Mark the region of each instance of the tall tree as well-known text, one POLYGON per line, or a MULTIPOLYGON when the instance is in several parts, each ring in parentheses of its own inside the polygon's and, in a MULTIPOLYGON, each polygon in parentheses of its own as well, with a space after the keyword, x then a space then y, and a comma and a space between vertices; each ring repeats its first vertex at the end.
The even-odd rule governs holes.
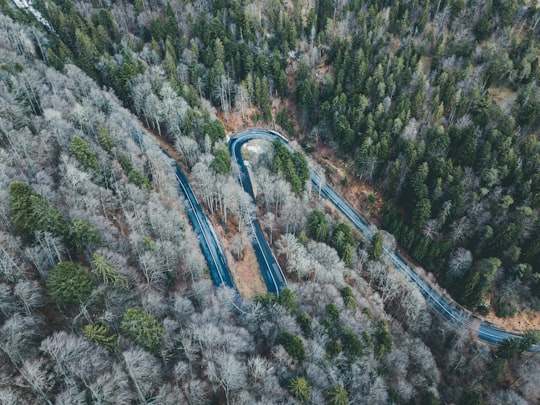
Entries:
POLYGON ((136 342, 136 343, 152 352, 157 353, 161 346, 161 340, 164 330, 153 315, 146 312, 140 308, 128 308, 123 315, 120 325, 121 332, 136 342))
POLYGON ((320 242, 324 242, 327 240, 329 233, 328 226, 325 214, 320 211, 315 210, 310 213, 308 220, 308 227, 309 235, 315 240, 320 242))
POLYGON ((383 250, 383 237, 382 233, 379 231, 373 235, 371 242, 369 251, 370 259, 374 261, 375 261, 379 260, 382 254, 383 250))
POLYGON ((47 286, 52 300, 57 303, 82 303, 91 295, 95 285, 88 271, 84 269, 81 265, 71 262, 59 262, 53 269, 47 281, 47 286))

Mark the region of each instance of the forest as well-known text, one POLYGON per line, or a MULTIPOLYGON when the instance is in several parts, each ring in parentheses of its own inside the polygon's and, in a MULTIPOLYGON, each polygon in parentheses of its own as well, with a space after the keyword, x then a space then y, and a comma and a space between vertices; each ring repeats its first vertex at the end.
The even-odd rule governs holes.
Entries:
POLYGON ((282 404, 288 403, 333 404, 526 404, 540 401, 540 361, 526 349, 540 338, 537 330, 493 348, 475 340, 475 319, 468 328, 458 328, 431 311, 422 296, 382 258, 382 248, 395 249, 398 243, 461 304, 479 314, 507 317, 540 308, 540 149, 537 138, 540 123, 539 58, 540 8, 526 2, 461 0, 455 1, 238 0, 196 1, 127 0, 101 1, 36 0, 33 6, 49 25, 6 0, 0 1, 0 403, 98 404, 282 404), (196 235, 187 218, 170 159, 165 158, 156 139, 173 147, 207 213, 223 228, 235 262, 240 264, 249 252, 244 223, 250 200, 235 181, 236 168, 227 152, 226 137, 235 120, 246 126, 276 126, 303 148, 291 154, 277 142, 251 157, 262 224, 290 283, 278 296, 258 290, 238 304, 234 290, 214 287, 196 235), (325 145, 349 163, 356 178, 374 188, 383 202, 369 243, 320 200, 309 182, 309 165, 324 174, 311 158, 325 145))

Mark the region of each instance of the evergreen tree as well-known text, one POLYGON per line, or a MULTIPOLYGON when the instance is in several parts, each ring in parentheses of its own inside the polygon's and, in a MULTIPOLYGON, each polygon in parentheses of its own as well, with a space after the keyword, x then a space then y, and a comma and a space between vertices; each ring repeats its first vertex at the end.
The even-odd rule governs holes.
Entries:
POLYGON ((290 356, 300 362, 304 361, 305 355, 305 350, 303 342, 300 338, 289 332, 285 331, 279 334, 276 339, 276 344, 282 345, 290 356))
POLYGON ((31 186, 23 182, 15 181, 9 185, 9 194, 11 198, 11 209, 14 231, 25 236, 31 241, 33 241, 35 232, 41 231, 45 232, 49 232, 55 236, 64 238, 68 235, 69 229, 69 225, 60 212, 52 208, 48 202, 41 196, 33 191, 31 186))
POLYGON ((325 390, 326 404, 329 405, 348 405, 349 401, 348 394, 347 390, 341 385, 335 385, 325 390))
POLYGON ((308 230, 310 237, 317 241, 321 242, 325 242, 328 238, 329 233, 328 226, 325 214, 321 211, 314 210, 310 214, 308 218, 308 230))
POLYGON ((279 294, 277 302, 282 306, 285 308, 293 315, 296 313, 297 309, 296 294, 288 288, 284 288, 279 294))
POLYGON ((140 308, 128 308, 123 315, 120 325, 120 329, 123 334, 132 339, 136 343, 146 349, 154 353, 158 352, 161 346, 161 340, 163 335, 164 329, 158 322, 154 316, 146 312, 140 308))
POLYGON ((211 164, 212 167, 216 173, 225 174, 230 173, 231 167, 231 159, 228 152, 223 149, 218 149, 214 154, 214 159, 211 164))
POLYGON ((288 384, 288 388, 291 393, 296 399, 302 403, 307 403, 311 395, 311 388, 309 384, 305 378, 301 377, 295 377, 290 380, 288 384))
POLYGON ((370 258, 371 260, 375 261, 379 260, 382 254, 383 250, 383 236, 381 232, 376 232, 373 236, 370 246, 369 252, 370 258))
POLYGON ((332 245, 336 250, 341 259, 349 266, 352 262, 352 252, 355 246, 355 241, 353 236, 351 230, 350 226, 344 223, 340 223, 334 228, 331 239, 332 245))
POLYGON ((59 262, 53 269, 47 281, 47 287, 52 300, 57 303, 71 303, 75 304, 83 302, 90 296, 95 287, 95 285, 89 273, 81 265, 71 262, 59 262))
POLYGON ((70 232, 70 243, 73 249, 77 252, 84 253, 89 250, 95 250, 101 243, 101 238, 99 233, 96 228, 91 225, 87 220, 81 219, 73 219, 72 222, 70 232))
POLYGON ((81 164, 90 169, 97 171, 98 169, 98 160, 96 152, 92 150, 89 144, 85 140, 78 136, 74 136, 71 143, 70 148, 70 152, 81 164))
POLYGON ((113 351, 116 346, 117 342, 117 336, 111 332, 108 328, 102 325, 94 324, 89 324, 84 326, 84 334, 87 339, 92 342, 104 347, 109 351, 113 351))
POLYGON ((127 277, 120 274, 118 270, 113 267, 106 259, 97 253, 93 253, 91 265, 92 267, 92 272, 102 283, 106 285, 110 285, 124 289, 127 289, 127 277))

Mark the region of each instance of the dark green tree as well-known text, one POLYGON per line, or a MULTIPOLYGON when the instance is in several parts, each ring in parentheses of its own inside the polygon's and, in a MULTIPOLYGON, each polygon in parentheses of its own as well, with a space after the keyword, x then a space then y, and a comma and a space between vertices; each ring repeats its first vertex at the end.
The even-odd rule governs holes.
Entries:
POLYGON ((520 348, 521 352, 525 352, 525 351, 529 350, 532 345, 537 345, 540 341, 540 330, 528 330, 523 334, 520 344, 521 342, 521 346, 520 348))
POLYGON ((83 253, 89 250, 94 250, 101 245, 101 237, 97 229, 86 220, 82 219, 73 219, 70 230, 70 242, 74 250, 78 252, 83 253))
POLYGON ((125 311, 120 324, 120 329, 122 333, 144 348, 154 353, 158 352, 161 345, 161 341, 164 330, 163 326, 161 326, 153 315, 146 312, 140 308, 130 308, 125 311))
POLYGON ((467 278, 461 293, 462 300, 464 304, 474 308, 480 305, 485 295, 490 288, 497 272, 501 265, 500 259, 491 257, 481 260, 476 271, 471 272, 467 278))
POLYGON ((108 129, 102 125, 99 125, 98 128, 97 133, 97 137, 100 144, 105 151, 110 153, 117 145, 115 141, 111 135, 108 129))
POLYGON ((376 333, 377 343, 377 358, 381 358, 392 350, 392 338, 387 328, 385 321, 380 321, 378 325, 376 333))
POLYGON ((313 210, 310 214, 308 218, 308 228, 309 236, 315 240, 321 242, 325 242, 328 238, 329 231, 328 229, 328 225, 325 214, 321 211, 313 210))
POLYGON ((225 139, 226 134, 225 133, 225 129, 220 121, 216 119, 210 122, 205 123, 203 126, 203 134, 208 135, 213 144, 221 139, 225 139))
POLYGON ((346 265, 352 264, 352 253, 354 249, 355 245, 355 241, 353 236, 351 230, 350 226, 344 223, 339 223, 334 229, 332 235, 332 245, 336 250, 341 259, 343 260, 346 265))
POLYGON ((493 31, 494 27, 494 23, 492 13, 485 11, 482 15, 474 27, 473 32, 475 36, 478 41, 482 41, 486 39, 490 36, 493 31))
POLYGON ((506 372, 508 368, 508 360, 505 358, 495 358, 488 367, 488 371, 485 377, 486 381, 491 384, 496 384, 506 372))
POLYGON ((342 326, 339 330, 339 336, 344 350, 351 358, 355 358, 364 355, 364 348, 362 343, 358 336, 347 326, 342 326))
POLYGON ((422 229, 426 221, 430 218, 431 212, 431 201, 427 198, 421 198, 416 205, 413 211, 412 222, 413 226, 417 229, 422 229))
POLYGON ((510 360, 520 355, 523 351, 523 347, 522 338, 514 338, 510 339, 506 339, 502 341, 498 348, 497 352, 497 356, 505 359, 510 360))
POLYGON ((383 249, 383 236, 381 232, 376 232, 373 236, 370 246, 369 252, 370 258, 371 260, 375 261, 379 260, 382 255, 383 249))
POLYGON ((346 306, 353 310, 355 310, 357 306, 352 290, 349 286, 347 286, 340 289, 340 291, 341 295, 346 306))
POLYGON ((65 238, 69 232, 69 225, 60 212, 51 207, 49 203, 40 195, 34 192, 31 186, 23 182, 15 181, 9 185, 9 193, 11 200, 11 206, 12 220, 15 233, 24 235, 31 241, 33 241, 35 232, 40 231, 49 232, 55 236, 65 238))
POLYGON ((421 405, 438 405, 439 403, 439 399, 432 391, 428 390, 423 393, 422 398, 421 405))
POLYGON ((284 178, 291 184, 292 191, 298 194, 305 189, 306 183, 310 177, 308 163, 304 156, 299 152, 290 153, 286 146, 284 146, 278 138, 273 143, 274 155, 273 168, 272 168, 275 173, 281 173, 284 178))
POLYGON ((331 0, 317 0, 317 24, 316 29, 317 33, 325 30, 326 28, 328 18, 332 18, 334 9, 334 2, 331 0))
POLYGON ((282 345, 290 356, 295 359, 299 361, 303 361, 305 357, 305 350, 303 342, 300 338, 289 332, 285 331, 279 334, 276 339, 276 344, 282 345))
POLYGON ((129 172, 128 177, 130 181, 138 187, 145 190, 149 191, 150 189, 150 184, 148 178, 143 174, 139 171, 135 169, 131 169, 129 172))
POLYGON ((223 149, 217 149, 214 154, 214 159, 211 164, 211 168, 212 167, 216 173, 225 174, 230 173, 231 165, 231 159, 228 152, 223 149))
POLYGON ((459 404, 462 405, 483 405, 483 401, 482 394, 480 391, 474 390, 472 391, 468 391, 462 394, 459 404))
POLYGON ((296 313, 297 309, 297 305, 296 294, 288 288, 284 288, 280 293, 277 300, 279 304, 285 308, 293 315, 296 313))
POLYGON ((57 303, 73 303, 75 304, 83 302, 91 295, 95 285, 89 272, 84 269, 81 265, 71 262, 59 262, 53 269, 47 281, 47 287, 52 300, 57 303))
POLYGON ((122 57, 120 65, 111 72, 111 80, 114 90, 121 100, 127 105, 131 105, 131 95, 132 79, 138 74, 144 72, 144 65, 135 61, 130 51, 126 49, 121 50, 122 57))
POLYGON ((298 315, 297 320, 297 322, 304 335, 304 336, 309 337, 311 336, 313 332, 312 319, 310 315, 305 311, 303 311, 298 315))
POLYGON ((305 157, 301 152, 297 151, 293 152, 291 157, 295 171, 295 173, 298 177, 301 183, 301 189, 304 190, 307 182, 310 178, 309 166, 307 161, 305 157))
POLYGON ((98 160, 96 152, 92 150, 89 144, 85 140, 78 136, 74 136, 70 146, 70 152, 81 164, 90 169, 97 171, 98 169, 98 160))

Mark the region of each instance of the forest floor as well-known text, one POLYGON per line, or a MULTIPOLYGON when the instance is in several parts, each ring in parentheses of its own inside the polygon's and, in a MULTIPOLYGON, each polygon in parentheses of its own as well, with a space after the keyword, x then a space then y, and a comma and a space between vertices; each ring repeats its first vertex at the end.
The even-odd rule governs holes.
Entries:
POLYGON ((517 92, 511 90, 507 88, 498 87, 491 87, 487 89, 489 94, 501 109, 505 113, 509 114, 517 98, 517 92))
POLYGON ((540 330, 540 313, 530 310, 526 310, 513 317, 507 318, 502 318, 498 317, 492 312, 483 318, 487 320, 487 321, 502 327, 507 331, 511 332, 520 333, 533 329, 540 330))
POLYGON ((267 290, 264 284, 257 259, 253 248, 247 235, 242 236, 246 242, 243 257, 236 261, 232 254, 232 250, 230 240, 231 238, 220 224, 218 224, 215 217, 211 216, 212 222, 223 244, 227 259, 234 281, 236 287, 241 296, 246 298, 250 298, 259 293, 265 294, 267 290))

